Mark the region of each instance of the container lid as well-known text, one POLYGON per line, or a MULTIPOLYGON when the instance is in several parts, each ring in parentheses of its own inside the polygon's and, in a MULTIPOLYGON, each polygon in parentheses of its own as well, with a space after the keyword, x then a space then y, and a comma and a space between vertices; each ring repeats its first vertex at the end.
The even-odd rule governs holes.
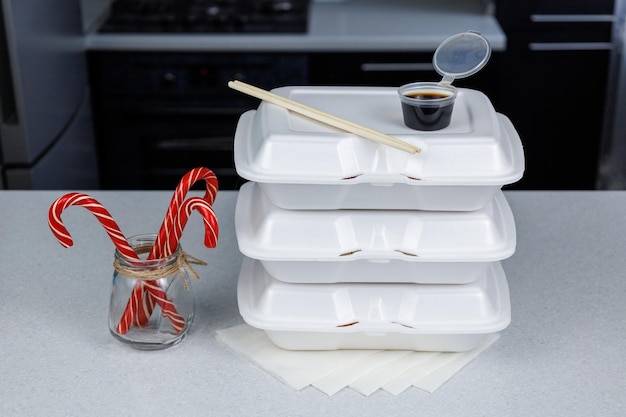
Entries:
POLYGON ((449 285, 360 283, 328 284, 292 284, 279 281, 270 276, 259 261, 245 258, 241 267, 237 290, 239 310, 244 320, 251 326, 265 330, 286 331, 317 331, 342 333, 361 332, 390 332, 412 334, 481 334, 497 332, 507 327, 511 318, 509 291, 505 275, 500 263, 493 263, 482 278, 468 284, 449 285))
POLYGON ((240 251, 248 257, 265 261, 323 261, 346 262, 357 260, 369 260, 376 261, 396 259, 412 262, 454 261, 473 262, 498 261, 509 257, 515 252, 516 234, 513 214, 501 190, 486 207, 473 211, 448 212, 404 210, 287 210, 274 206, 256 183, 250 182, 243 185, 239 191, 235 214, 236 235, 240 251))
POLYGON ((469 31, 449 37, 440 44, 436 50, 433 57, 433 65, 436 71, 445 78, 440 82, 446 84, 450 84, 456 78, 464 78, 474 74, 484 67, 490 58, 491 52, 491 48, 489 42, 479 32, 473 31, 469 31))
POLYGON ((396 88, 376 87, 283 87, 272 91, 280 95, 398 138, 421 148, 423 152, 412 154, 341 131, 263 101, 256 110, 250 110, 241 116, 235 134, 234 153, 235 165, 239 175, 251 181, 274 183, 325 184, 384 183, 401 183, 425 185, 501 185, 513 183, 521 178, 524 170, 524 154, 519 136, 507 118, 496 113, 488 98, 482 92, 459 88, 451 123, 447 128, 431 132, 416 131, 405 126, 396 88))

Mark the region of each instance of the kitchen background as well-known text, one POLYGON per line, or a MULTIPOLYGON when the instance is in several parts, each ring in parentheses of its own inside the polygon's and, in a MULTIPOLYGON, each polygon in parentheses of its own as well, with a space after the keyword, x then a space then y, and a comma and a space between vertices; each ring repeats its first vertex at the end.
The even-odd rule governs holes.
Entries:
POLYGON ((481 72, 454 85, 485 91, 497 110, 511 118, 525 146, 527 168, 523 179, 509 189, 626 189, 626 118, 619 116, 626 107, 626 70, 623 65, 625 0, 531 0, 520 2, 501 0, 87 0, 51 2, 44 0, 1 0, 0 21, 0 143, 1 189, 173 189, 185 171, 200 164, 212 168, 220 179, 221 189, 236 189, 243 182, 234 171, 231 142, 239 115, 259 102, 227 88, 226 82, 237 78, 267 89, 285 85, 357 85, 398 86, 407 82, 439 79, 431 64, 433 50, 447 37, 470 29, 482 32, 494 48, 491 60, 481 72))

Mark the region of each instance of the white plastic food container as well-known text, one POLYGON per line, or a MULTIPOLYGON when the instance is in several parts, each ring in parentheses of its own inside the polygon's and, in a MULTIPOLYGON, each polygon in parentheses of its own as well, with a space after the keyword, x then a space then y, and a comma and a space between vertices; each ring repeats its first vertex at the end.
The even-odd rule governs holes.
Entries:
POLYGON ((241 116, 236 129, 234 155, 237 172, 241 177, 259 183, 271 200, 280 207, 291 209, 344 209, 348 208, 446 210, 473 210, 483 207, 503 185, 514 183, 522 177, 524 169, 524 156, 521 141, 511 122, 503 115, 496 113, 488 98, 480 91, 459 89, 450 125, 442 130, 427 132, 416 131, 404 125, 397 89, 382 87, 281 87, 272 92, 398 138, 421 148, 421 153, 412 154, 341 131, 265 102, 241 116))
POLYGON ((268 274, 260 262, 245 257, 241 268, 238 286, 238 306, 243 319, 251 326, 264 330, 272 341, 281 348, 293 350, 382 349, 398 349, 428 351, 467 351, 479 345, 487 335, 503 330, 509 325, 511 318, 508 284, 500 262, 493 263, 481 278, 469 284, 459 285, 377 284, 291 284, 276 280, 268 274))
POLYGON ((483 274, 491 262, 506 259, 514 253, 516 245, 515 222, 509 205, 501 191, 482 209, 469 212, 436 212, 412 210, 289 210, 275 207, 257 184, 248 182, 239 191, 235 214, 236 235, 240 251, 247 256, 261 261, 266 269, 278 280, 296 283, 369 282, 397 282, 457 284, 471 282, 483 274))

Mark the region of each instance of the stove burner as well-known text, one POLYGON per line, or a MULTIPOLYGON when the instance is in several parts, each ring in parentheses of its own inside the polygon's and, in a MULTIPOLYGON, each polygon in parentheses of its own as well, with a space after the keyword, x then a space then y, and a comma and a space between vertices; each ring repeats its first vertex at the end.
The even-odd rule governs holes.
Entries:
POLYGON ((307 25, 309 0, 114 0, 111 6, 110 15, 101 28, 99 32, 112 33, 129 33, 136 32, 147 33, 180 32, 259 33, 306 33, 307 25))

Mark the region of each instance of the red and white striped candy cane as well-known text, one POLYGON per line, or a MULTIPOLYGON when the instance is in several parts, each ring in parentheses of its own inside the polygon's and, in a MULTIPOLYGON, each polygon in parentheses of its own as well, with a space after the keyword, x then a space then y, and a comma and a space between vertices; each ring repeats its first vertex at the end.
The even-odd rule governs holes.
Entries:
MULTIPOLYGON (((122 255, 130 259, 140 259, 136 252, 128 242, 119 227, 106 208, 91 196, 81 193, 67 193, 55 200, 49 209, 48 216, 49 227, 61 245, 67 248, 73 245, 73 239, 61 219, 61 214, 67 207, 74 206, 84 207, 94 215, 102 225, 117 249, 122 255)), ((177 313, 175 307, 171 301, 167 299, 166 293, 157 285, 151 282, 146 287, 154 301, 158 303, 166 317, 170 319, 174 328, 180 331, 184 326, 184 318, 177 313)), ((131 296, 124 315, 117 328, 118 333, 125 334, 130 327, 139 305, 133 301, 134 297, 131 296)))
MULTIPOLYGON (((164 257, 172 255, 169 251, 172 247, 174 251, 178 246, 180 238, 192 212, 196 210, 202 215, 205 228, 205 246, 212 248, 216 247, 219 233, 218 223, 217 218, 210 204, 205 200, 199 197, 191 197, 184 201, 175 219, 174 226, 168 238, 167 244, 164 246, 165 252, 161 255, 164 257)), ((131 296, 132 303, 127 308, 136 307, 132 310, 138 312, 133 320, 133 324, 140 326, 145 325, 149 319, 155 302, 151 300, 152 296, 150 293, 142 293, 142 288, 136 285, 131 296)), ((127 317, 125 313, 123 317, 127 317)))
MULTIPOLYGON (((182 178, 176 188, 169 205, 163 221, 151 250, 147 259, 156 259, 168 256, 176 250, 176 246, 170 247, 168 236, 173 233, 174 223, 185 198, 192 186, 197 182, 201 180, 206 181, 204 198, 209 204, 213 204, 219 187, 217 178, 213 171, 205 167, 197 167, 186 173, 182 178)), ((135 300, 135 304, 140 307, 137 315, 133 318, 133 323, 138 326, 142 326, 147 323, 153 310, 154 302, 150 297, 144 297, 139 290, 141 286, 138 282, 135 287, 131 298, 135 300)))
POLYGON ((140 326, 143 326, 148 322, 156 303, 160 306, 164 317, 168 318, 176 332, 180 332, 185 327, 185 319, 177 311, 173 303, 168 299, 165 291, 154 281, 138 281, 138 285, 133 288, 126 307, 116 329, 117 334, 126 334, 133 324, 138 325, 137 321, 141 318, 145 320, 140 326))
POLYGON ((212 205, 215 199, 218 189, 218 183, 217 178, 211 169, 203 167, 199 167, 193 169, 183 176, 176 189, 168 207, 166 214, 154 244, 148 258, 155 259, 166 256, 165 253, 171 254, 176 250, 176 246, 172 247, 166 247, 169 242, 168 235, 172 234, 175 220, 179 212, 187 193, 196 182, 202 180, 206 181, 206 189, 204 197, 205 201, 212 205))
POLYGON ((80 193, 68 193, 55 200, 49 209, 48 218, 49 227, 61 245, 67 248, 73 245, 73 240, 69 232, 62 223, 61 214, 67 207, 74 206, 82 206, 91 212, 99 221, 121 254, 130 259, 139 259, 138 255, 130 245, 121 231, 119 227, 106 208, 91 196, 80 193))
POLYGON ((178 245, 184 229, 188 221, 190 216, 194 210, 199 212, 202 216, 205 228, 205 238, 204 242, 206 247, 213 248, 217 246, 219 231, 217 218, 210 204, 204 199, 197 197, 191 197, 184 201, 180 208, 178 215, 175 220, 173 232, 168 237, 168 242, 167 249, 171 248, 175 249, 178 245))

